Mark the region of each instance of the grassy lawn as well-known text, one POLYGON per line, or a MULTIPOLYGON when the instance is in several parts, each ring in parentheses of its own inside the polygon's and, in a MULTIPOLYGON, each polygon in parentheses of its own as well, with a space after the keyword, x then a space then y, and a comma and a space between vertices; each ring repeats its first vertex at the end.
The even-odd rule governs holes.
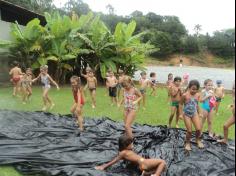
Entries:
MULTIPOLYGON (((169 111, 169 106, 167 102, 167 93, 165 89, 160 88, 158 91, 158 96, 156 97, 148 96, 147 109, 146 111, 142 110, 139 111, 136 121, 137 123, 155 125, 166 125, 168 121, 169 111)), ((84 108, 84 113, 86 117, 93 118, 108 117, 114 120, 118 121, 122 121, 123 117, 122 109, 110 106, 110 100, 104 88, 98 88, 97 95, 97 109, 93 110, 90 105, 90 99, 88 96, 87 103, 84 108)), ((0 88, 0 109, 5 109, 25 111, 37 111, 41 110, 42 106, 41 93, 41 88, 35 88, 34 86, 32 99, 29 104, 25 105, 22 104, 19 98, 13 98, 11 95, 11 88, 0 88)), ((56 104, 55 108, 51 112, 53 113, 68 114, 73 101, 72 95, 70 87, 65 87, 58 91, 54 89, 51 90, 50 95, 56 104)), ((231 95, 227 95, 223 101, 221 107, 220 112, 220 116, 215 117, 213 125, 214 131, 218 134, 222 134, 222 127, 224 123, 231 115, 231 111, 227 107, 232 101, 231 95)), ((0 176, 20 176, 20 174, 10 167, 0 167, 0 176)), ((230 131, 230 138, 235 140, 235 126, 230 131)), ((183 129, 185 124, 181 121, 180 125, 183 129)))

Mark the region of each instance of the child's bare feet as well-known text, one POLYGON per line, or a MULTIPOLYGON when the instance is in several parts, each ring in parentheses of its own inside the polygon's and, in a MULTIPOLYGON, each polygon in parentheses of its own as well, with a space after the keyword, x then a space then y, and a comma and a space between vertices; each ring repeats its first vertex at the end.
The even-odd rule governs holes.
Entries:
POLYGON ((51 110, 54 108, 55 104, 53 102, 50 107, 50 111, 51 110))
POLYGON ((227 144, 227 141, 224 139, 220 139, 222 140, 217 140, 217 142, 223 144, 227 144))
POLYGON ((176 124, 176 128, 179 128, 179 126, 180 125, 176 124))
POLYGON ((42 111, 46 111, 47 109, 47 107, 45 105, 42 109, 42 111))
POLYGON ((95 109, 97 107, 94 105, 92 105, 92 109, 95 109))
POLYGON ((185 150, 190 151, 192 150, 191 145, 190 143, 186 143, 185 148, 185 150))
POLYGON ((204 144, 200 141, 202 140, 198 140, 197 143, 197 145, 199 149, 203 149, 204 148, 204 144))
POLYGON ((104 167, 102 166, 96 166, 95 169, 97 170, 104 171, 104 167))

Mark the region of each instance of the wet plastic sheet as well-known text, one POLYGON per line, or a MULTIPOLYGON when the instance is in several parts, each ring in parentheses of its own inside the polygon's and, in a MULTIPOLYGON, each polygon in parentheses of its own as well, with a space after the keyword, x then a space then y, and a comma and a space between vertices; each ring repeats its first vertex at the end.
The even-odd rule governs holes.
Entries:
MULTIPOLYGON (((119 137, 123 134, 124 130, 122 123, 115 122, 106 118, 98 119, 91 119, 87 118, 85 123, 86 129, 85 133, 80 133, 75 124, 75 120, 70 116, 62 116, 38 112, 24 112, 0 111, 0 165, 12 165, 21 172, 27 174, 35 174, 55 176, 136 176, 140 175, 138 169, 122 161, 105 172, 95 171, 94 166, 110 161, 113 157, 117 155, 118 147, 117 142, 119 137)), ((161 126, 157 127, 136 125, 134 126, 135 142, 135 151, 146 158, 161 158, 166 160, 168 164, 168 171, 162 175, 171 176, 231 176, 235 175, 235 151, 227 147, 216 143, 204 135, 204 143, 206 147, 204 150, 199 150, 193 142, 193 152, 188 154, 183 150, 185 134, 184 130, 169 129, 161 126)), ((234 141, 231 141, 231 145, 234 145, 234 141)))

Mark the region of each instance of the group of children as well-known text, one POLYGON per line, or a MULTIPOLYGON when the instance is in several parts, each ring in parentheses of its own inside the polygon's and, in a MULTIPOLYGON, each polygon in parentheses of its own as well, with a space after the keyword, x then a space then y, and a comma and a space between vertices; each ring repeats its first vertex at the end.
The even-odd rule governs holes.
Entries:
MULTIPOLYGON (((107 164, 95 168, 99 170, 105 170, 105 169, 121 160, 127 160, 137 164, 143 172, 143 175, 147 174, 155 176, 159 176, 164 171, 166 164, 164 160, 158 159, 144 159, 132 151, 133 145, 133 138, 132 125, 135 121, 136 115, 141 106, 141 101, 143 104, 143 109, 146 110, 146 99, 147 89, 151 87, 151 95, 156 97, 157 85, 158 81, 155 73, 150 73, 150 79, 147 78, 146 72, 142 72, 139 83, 140 87, 139 89, 135 88, 132 78, 128 76, 121 70, 118 71, 118 79, 114 73, 115 72, 109 71, 106 76, 106 85, 111 101, 112 105, 124 106, 124 118, 125 134, 119 140, 119 154, 114 160, 107 164)), ((176 115, 176 127, 178 127, 178 123, 180 119, 183 119, 187 130, 186 137, 185 149, 191 151, 192 123, 196 130, 196 141, 199 148, 204 148, 201 138, 202 130, 205 122, 207 119, 209 135, 213 137, 212 122, 215 109, 218 115, 219 104, 224 97, 224 89, 222 85, 222 81, 217 81, 217 87, 214 89, 213 81, 209 79, 204 82, 204 88, 200 93, 200 83, 196 80, 189 81, 189 74, 184 74, 183 79, 179 77, 174 78, 173 74, 169 74, 166 86, 168 93, 168 100, 171 104, 171 114, 169 118, 169 126, 170 128, 174 117, 176 115)), ((49 98, 48 93, 53 83, 59 90, 58 85, 51 77, 48 73, 48 66, 45 65, 40 68, 40 74, 34 80, 32 77, 32 70, 27 68, 26 73, 22 73, 18 63, 14 62, 14 67, 10 72, 14 86, 13 94, 15 97, 21 88, 23 96, 23 103, 27 102, 32 94, 32 82, 41 81, 43 88, 43 101, 44 105, 42 110, 45 111, 54 107, 53 101, 49 98)), ((82 109, 85 102, 85 91, 88 89, 90 93, 92 101, 92 108, 96 109, 96 91, 98 84, 93 70, 88 67, 84 75, 81 71, 81 76, 88 80, 86 85, 83 89, 81 82, 80 77, 76 76, 72 76, 70 80, 72 88, 74 103, 71 109, 71 113, 76 116, 79 127, 82 132, 84 130, 82 109)), ((228 120, 224 126, 224 139, 218 141, 222 143, 227 143, 228 137, 228 128, 235 123, 235 102, 231 106, 233 113, 232 117, 228 120)), ((235 88, 233 88, 233 97, 235 97, 235 88)))

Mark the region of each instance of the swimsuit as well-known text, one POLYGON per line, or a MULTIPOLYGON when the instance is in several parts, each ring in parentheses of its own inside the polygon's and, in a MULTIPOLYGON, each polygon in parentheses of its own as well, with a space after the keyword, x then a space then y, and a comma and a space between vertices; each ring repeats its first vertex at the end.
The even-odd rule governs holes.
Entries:
POLYGON ((179 101, 173 101, 171 104, 172 107, 174 107, 178 108, 179 106, 179 101))
POLYGON ((125 99, 124 106, 126 110, 137 110, 138 106, 137 108, 137 105, 133 105, 133 103, 136 99, 136 95, 135 94, 131 94, 126 92, 124 94, 125 99))
MULTIPOLYGON (((78 103, 78 90, 72 90, 75 103, 78 103)), ((83 98, 82 97, 81 95, 81 100, 80 104, 83 105, 85 104, 83 103, 85 103, 83 98)))
POLYGON ((216 97, 216 102, 219 102, 217 103, 222 102, 222 98, 218 97, 216 97))
POLYGON ((96 88, 89 88, 90 92, 96 91, 96 88))
POLYGON ((14 84, 17 84, 21 79, 21 77, 19 75, 14 77, 13 76, 12 80, 14 84))
POLYGON ((117 97, 117 87, 109 87, 109 96, 115 98, 117 97))
POLYGON ((194 117, 196 113, 198 108, 197 109, 198 105, 198 100, 194 98, 191 98, 186 104, 185 102, 185 106, 183 110, 185 115, 191 118, 192 118, 194 117))
POLYGON ((43 88, 48 89, 52 88, 51 87, 49 79, 47 75, 45 76, 41 76, 41 81, 43 85, 43 88))
POLYGON ((21 85, 23 88, 27 88, 31 87, 31 80, 30 80, 27 78, 26 78, 21 81, 21 85))
MULTIPOLYGON (((214 104, 213 99, 215 98, 212 97, 210 97, 204 101, 202 105, 203 110, 207 111, 209 114, 214 108, 213 102, 214 104)), ((205 97, 208 96, 208 92, 205 92, 205 97)))
POLYGON ((140 91, 142 95, 146 94, 147 90, 145 88, 141 88, 143 89, 140 89, 140 91))

